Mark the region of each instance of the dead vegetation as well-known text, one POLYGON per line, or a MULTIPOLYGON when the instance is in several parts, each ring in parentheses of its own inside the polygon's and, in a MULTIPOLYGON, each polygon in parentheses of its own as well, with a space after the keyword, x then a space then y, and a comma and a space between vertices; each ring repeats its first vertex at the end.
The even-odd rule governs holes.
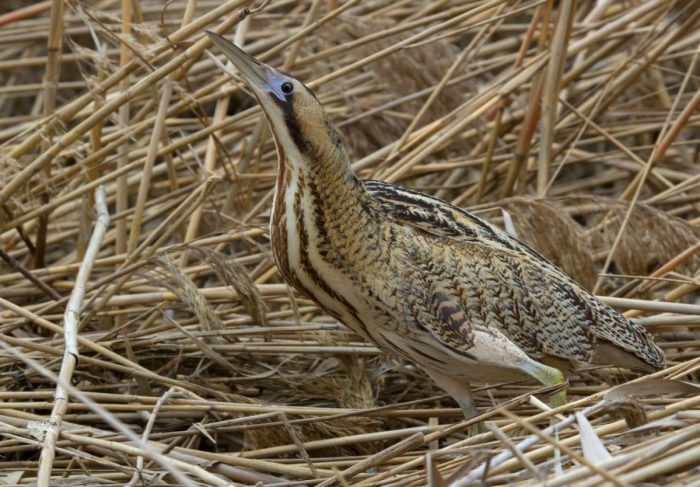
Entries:
POLYGON ((5 485, 442 485, 690 485, 700 482, 700 398, 696 386, 700 357, 698 287, 700 88, 700 6, 696 0, 595 1, 344 1, 148 0, 42 1, 6 0, 0 4, 0 482, 5 485), (501 224, 509 217, 517 234, 613 305, 641 320, 665 350, 670 368, 649 378, 611 368, 581 367, 569 384, 570 403, 553 414, 542 402, 550 391, 519 384, 488 384, 477 390, 477 404, 492 431, 471 439, 458 407, 413 366, 382 355, 281 282, 270 253, 267 226, 276 166, 274 144, 259 110, 237 82, 220 72, 203 28, 227 34, 253 54, 298 76, 314 88, 339 128, 361 176, 396 182, 427 191, 501 224))

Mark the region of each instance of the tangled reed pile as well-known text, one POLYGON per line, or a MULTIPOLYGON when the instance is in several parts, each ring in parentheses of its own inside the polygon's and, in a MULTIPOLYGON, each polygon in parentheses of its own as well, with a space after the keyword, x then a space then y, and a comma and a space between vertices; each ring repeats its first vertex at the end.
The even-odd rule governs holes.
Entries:
POLYGON ((47 0, 3 0, 0 13, 0 485, 393 485, 688 485, 700 483, 700 439, 698 259, 700 180, 700 5, 696 0, 576 1, 572 0, 403 1, 315 0, 47 0), (383 355, 282 283, 271 257, 267 224, 276 168, 275 147, 260 111, 233 76, 221 74, 222 54, 212 49, 203 28, 227 34, 253 54, 309 83, 328 108, 361 175, 419 188, 478 213, 515 233, 612 305, 643 322, 669 357, 669 368, 646 378, 611 367, 581 367, 569 383, 569 404, 553 413, 543 404, 549 391, 522 384, 485 384, 477 390, 477 404, 492 430, 474 438, 455 403, 413 366, 383 355))

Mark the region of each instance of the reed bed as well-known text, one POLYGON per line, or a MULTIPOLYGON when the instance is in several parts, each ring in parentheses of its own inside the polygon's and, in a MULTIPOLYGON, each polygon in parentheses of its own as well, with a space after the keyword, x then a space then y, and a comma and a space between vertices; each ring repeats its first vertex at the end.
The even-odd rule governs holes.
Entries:
POLYGON ((313 485, 407 486, 528 485, 700 485, 700 320, 698 252, 700 231, 700 4, 694 0, 583 1, 335 0, 92 0, 2 1, 0 12, 0 485, 313 485), (545 406, 551 391, 526 384, 481 384, 476 403, 491 430, 473 438, 456 404, 414 366, 383 355, 282 282, 271 257, 267 224, 276 171, 276 150, 261 112, 207 38, 204 28, 227 34, 252 54, 308 82, 327 107, 362 177, 389 181, 428 191, 502 225, 557 263, 605 301, 641 321, 654 335, 670 361, 667 369, 644 378, 617 368, 580 366, 569 382, 569 404, 554 411, 545 406))

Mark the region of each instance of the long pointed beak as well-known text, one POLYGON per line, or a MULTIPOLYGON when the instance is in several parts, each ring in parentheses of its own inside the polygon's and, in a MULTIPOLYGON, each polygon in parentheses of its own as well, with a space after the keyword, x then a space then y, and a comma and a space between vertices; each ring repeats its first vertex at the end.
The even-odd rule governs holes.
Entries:
POLYGON ((210 40, 219 48, 234 65, 238 70, 246 82, 257 95, 262 95, 263 92, 273 93, 281 99, 284 99, 284 94, 280 92, 278 88, 280 75, 277 71, 246 53, 232 42, 220 35, 211 31, 204 31, 210 40))

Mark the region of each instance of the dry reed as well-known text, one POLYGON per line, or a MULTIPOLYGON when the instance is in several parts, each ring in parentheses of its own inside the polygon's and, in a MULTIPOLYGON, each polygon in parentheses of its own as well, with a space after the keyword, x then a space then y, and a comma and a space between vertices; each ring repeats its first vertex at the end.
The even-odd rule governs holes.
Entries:
POLYGON ((700 365, 699 183, 700 141, 700 4, 695 0, 596 1, 507 0, 469 1, 175 0, 44 1, 5 0, 0 8, 0 485, 433 485, 692 485, 700 483, 700 400, 696 384, 700 365), (251 53, 298 76, 313 87, 335 121, 362 177, 383 179, 427 191, 502 224, 504 210, 518 235, 611 304, 647 325, 667 354, 670 367, 647 378, 614 368, 580 366, 569 382, 570 403, 552 412, 540 399, 553 391, 522 384, 486 384, 476 389, 477 404, 491 431, 472 438, 457 406, 412 365, 383 355, 282 283, 271 256, 266 229, 277 163, 273 142, 260 111, 239 84, 221 72, 204 28, 231 35, 251 53))

